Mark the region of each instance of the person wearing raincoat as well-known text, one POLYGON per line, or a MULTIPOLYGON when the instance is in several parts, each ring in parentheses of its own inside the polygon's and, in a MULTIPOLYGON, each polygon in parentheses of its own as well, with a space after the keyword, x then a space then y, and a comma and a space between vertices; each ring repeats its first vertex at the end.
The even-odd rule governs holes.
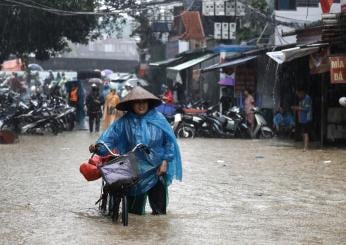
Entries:
POLYGON ((122 113, 117 110, 116 107, 120 100, 119 95, 118 97, 117 92, 115 87, 112 83, 110 86, 110 91, 106 97, 104 106, 103 119, 102 130, 106 130, 112 122, 116 120, 120 117, 121 117, 122 113))
MULTIPOLYGON (((104 142, 109 148, 118 150, 122 154, 126 153, 139 143, 145 144, 149 147, 150 153, 140 152, 136 153, 137 161, 140 174, 140 181, 128 191, 128 200, 129 212, 141 215, 145 213, 145 207, 147 196, 152 210, 152 214, 166 214, 168 191, 167 187, 171 184, 173 179, 182 180, 182 168, 180 152, 175 136, 169 124, 162 114, 154 108, 161 103, 161 100, 141 87, 137 86, 126 96, 124 100, 117 105, 116 108, 128 112, 122 117, 113 123, 101 136, 97 142, 104 142)), ((89 152, 95 152, 100 155, 104 155, 108 153, 103 146, 90 145, 89 152)))

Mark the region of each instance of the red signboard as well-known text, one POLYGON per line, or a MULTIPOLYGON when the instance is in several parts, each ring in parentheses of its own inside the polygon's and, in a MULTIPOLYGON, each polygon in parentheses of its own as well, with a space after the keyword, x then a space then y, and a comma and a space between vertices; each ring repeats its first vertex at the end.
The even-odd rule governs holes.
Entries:
POLYGON ((346 56, 336 56, 328 58, 330 59, 330 69, 331 83, 333 84, 342 83, 346 83, 346 56))
POLYGON ((323 13, 325 14, 330 12, 331 5, 333 4, 333 0, 320 0, 320 2, 321 8, 323 13))
POLYGON ((14 59, 10 60, 4 61, 2 65, 0 63, 0 66, 2 66, 2 71, 12 71, 10 72, 21 71, 22 69, 22 63, 21 59, 14 59))

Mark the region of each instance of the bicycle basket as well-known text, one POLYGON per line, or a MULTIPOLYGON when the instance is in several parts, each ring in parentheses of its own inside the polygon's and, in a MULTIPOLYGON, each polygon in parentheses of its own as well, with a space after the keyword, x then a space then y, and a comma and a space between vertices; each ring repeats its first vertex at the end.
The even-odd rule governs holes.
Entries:
POLYGON ((116 158, 108 162, 104 165, 100 166, 101 175, 106 184, 112 187, 112 189, 123 188, 128 188, 135 184, 139 178, 139 173, 135 156, 133 153, 128 153, 127 155, 123 155, 116 158))

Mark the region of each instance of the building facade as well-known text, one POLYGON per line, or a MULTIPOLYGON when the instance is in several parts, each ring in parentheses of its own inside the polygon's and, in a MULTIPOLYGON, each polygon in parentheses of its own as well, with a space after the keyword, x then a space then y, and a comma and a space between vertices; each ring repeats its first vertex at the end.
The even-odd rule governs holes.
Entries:
MULTIPOLYGON (((297 39, 295 35, 287 37, 282 36, 282 33, 293 31, 297 28, 317 22, 321 21, 323 12, 320 4, 320 0, 274 0, 274 10, 275 20, 277 23, 275 29, 275 45, 285 45, 291 43, 296 43, 297 39)), ((329 13, 340 13, 340 0, 334 0, 329 13)))

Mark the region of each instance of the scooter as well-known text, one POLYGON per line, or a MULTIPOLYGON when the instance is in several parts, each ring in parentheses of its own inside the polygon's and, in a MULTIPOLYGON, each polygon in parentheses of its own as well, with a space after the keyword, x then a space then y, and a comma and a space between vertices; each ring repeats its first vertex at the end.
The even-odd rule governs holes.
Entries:
POLYGON ((237 137, 244 138, 249 138, 249 131, 248 127, 245 122, 244 118, 239 114, 239 108, 237 113, 235 108, 229 112, 229 115, 224 115, 218 112, 216 109, 219 106, 217 105, 208 108, 207 113, 204 113, 196 115, 182 114, 176 115, 175 123, 173 127, 177 137, 186 138, 192 138, 196 136, 206 137, 229 138, 233 138, 237 137))
POLYGON ((273 131, 268 125, 268 124, 263 116, 260 111, 259 108, 255 107, 253 109, 255 120, 255 126, 253 130, 251 133, 252 138, 261 138, 268 139, 273 137, 274 136, 274 132, 273 131))

